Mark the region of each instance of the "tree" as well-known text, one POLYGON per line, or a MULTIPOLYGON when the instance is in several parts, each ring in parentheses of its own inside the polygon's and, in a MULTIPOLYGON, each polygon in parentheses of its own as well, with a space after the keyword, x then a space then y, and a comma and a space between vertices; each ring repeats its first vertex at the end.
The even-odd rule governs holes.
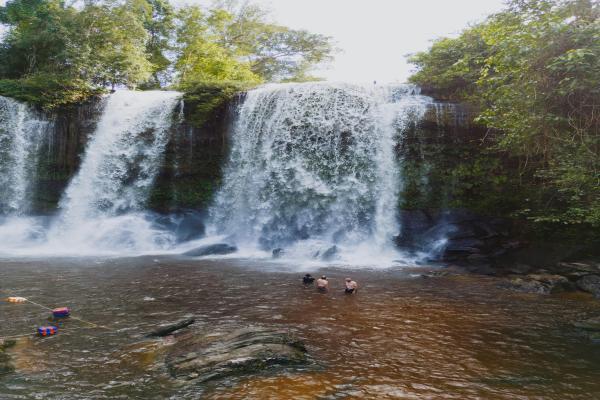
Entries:
POLYGON ((166 0, 147 0, 151 11, 146 17, 144 22, 144 26, 147 31, 149 36, 146 46, 146 52, 148 55, 148 59, 152 65, 152 76, 150 81, 145 84, 146 87, 159 88, 168 81, 167 72, 172 63, 167 54, 172 48, 171 42, 175 25, 174 20, 175 16, 175 12, 170 3, 166 0))
MULTIPOLYGON (((205 11, 197 7, 184 8, 181 12, 180 25, 178 32, 178 40, 180 47, 180 56, 177 63, 177 68, 183 80, 189 79, 196 80, 205 78, 201 72, 209 70, 216 65, 220 75, 228 76, 234 80, 247 79, 251 81, 305 80, 308 76, 308 71, 317 64, 330 60, 333 48, 329 37, 300 30, 294 30, 267 22, 267 11, 250 3, 231 0, 224 2, 217 2, 214 7, 205 11), (232 67, 230 72, 226 66, 232 67), (212 62, 207 60, 212 57, 212 62)), ((208 76, 216 76, 213 72, 208 76)))
POLYGON ((1 77, 15 79, 38 75, 59 76, 64 80, 82 80, 87 83, 98 85, 115 85, 120 84, 131 86, 148 79, 152 70, 152 66, 146 54, 146 45, 149 35, 143 24, 151 13, 151 6, 144 0, 127 0, 121 3, 107 2, 88 2, 80 11, 59 0, 12 0, 0 9, 0 21, 10 27, 8 33, 2 44, 0 70, 1 77))
MULTIPOLYGON (((182 85, 195 82, 234 81, 259 82, 260 78, 251 71, 249 65, 236 59, 233 53, 219 44, 217 39, 212 31, 205 15, 199 7, 193 6, 182 9, 179 14, 180 25, 178 31, 177 40, 181 50, 175 68, 180 74, 179 78, 182 85)), ((227 14, 221 14, 221 18, 228 18, 227 14)))
POLYGON ((505 11, 491 16, 483 23, 465 30, 457 39, 443 39, 435 42, 429 51, 417 54, 410 59, 420 69, 410 78, 413 82, 440 91, 449 98, 474 102, 481 110, 477 121, 498 133, 487 138, 494 138, 494 149, 520 159, 521 173, 527 184, 539 187, 537 198, 532 200, 534 207, 522 210, 525 215, 537 221, 600 224, 600 4, 587 0, 512 0, 505 11))
POLYGON ((78 54, 78 72, 85 79, 97 85, 106 86, 123 85, 133 87, 149 79, 154 68, 146 52, 146 45, 149 35, 144 26, 144 22, 151 11, 149 5, 146 1, 129 0, 122 4, 115 6, 109 3, 89 4, 78 14, 75 35, 78 39, 75 46, 78 54))

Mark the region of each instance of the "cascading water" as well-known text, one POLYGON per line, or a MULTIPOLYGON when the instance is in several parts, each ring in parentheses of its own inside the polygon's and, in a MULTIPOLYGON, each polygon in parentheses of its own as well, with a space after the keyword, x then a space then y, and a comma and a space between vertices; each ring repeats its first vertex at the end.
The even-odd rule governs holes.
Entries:
POLYGON ((211 210, 212 232, 228 236, 242 248, 268 250, 282 248, 290 256, 328 259, 339 257, 345 262, 356 261, 360 254, 373 260, 373 256, 385 254, 388 259, 397 257, 392 245, 392 238, 398 231, 396 212, 401 181, 395 147, 405 125, 421 117, 428 99, 415 93, 415 88, 410 86, 382 87, 365 87, 342 84, 299 84, 269 85, 249 92, 241 105, 233 133, 233 144, 222 187, 211 210))
POLYGON ((24 104, 8 98, 0 96, 0 188, 0 214, 7 215, 18 215, 27 212, 31 202, 32 183, 35 179, 39 146, 48 126, 48 121, 39 118, 37 114, 24 104))
POLYGON ((86 149, 80 169, 68 187, 60 203, 61 213, 56 224, 49 234, 50 242, 54 246, 76 247, 79 253, 84 252, 143 252, 169 246, 171 241, 168 233, 154 228, 151 220, 145 217, 144 209, 149 193, 162 161, 170 127, 173 123, 173 112, 180 96, 179 92, 158 91, 150 92, 118 91, 110 96, 93 137, 86 149))
POLYGON ((0 242, 3 246, 10 247, 35 240, 42 235, 41 227, 37 225, 35 219, 26 215, 30 208, 36 175, 40 145, 50 124, 47 120, 40 118, 39 114, 32 110, 26 105, 9 98, 0 96, 0 242))
MULTIPOLYGON (((173 234, 167 230, 156 228, 155 219, 143 209, 163 159, 165 149, 174 120, 173 114, 181 93, 161 91, 148 92, 118 91, 109 96, 96 130, 89 140, 78 172, 68 186, 61 201, 59 214, 48 223, 48 218, 21 216, 0 228, 1 252, 13 255, 122 255, 147 253, 171 248, 174 242, 173 234)), ((1 121, 0 126, 17 126, 13 135, 18 140, 2 141, 2 150, 11 145, 8 150, 25 161, 32 157, 20 154, 35 153, 34 130, 22 121, 26 120, 20 105, 9 100, 5 103, 14 108, 6 111, 5 118, 9 118, 9 123, 1 121)), ((14 162, 5 168, 11 168, 11 175, 1 177, 9 182, 19 182, 17 195, 3 189, 2 193, 10 199, 21 197, 32 180, 27 169, 14 162)), ((33 172, 37 163, 23 161, 33 172)), ((7 203, 21 204, 20 200, 7 203)))

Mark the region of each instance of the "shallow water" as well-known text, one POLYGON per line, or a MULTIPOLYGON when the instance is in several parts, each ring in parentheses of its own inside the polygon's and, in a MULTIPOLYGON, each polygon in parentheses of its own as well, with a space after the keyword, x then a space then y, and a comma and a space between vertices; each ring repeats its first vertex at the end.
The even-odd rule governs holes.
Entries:
MULTIPOLYGON (((318 272, 328 274, 334 290, 324 296, 300 285, 301 273, 281 272, 281 266, 241 260, 200 261, 161 257, 145 257, 126 259, 69 259, 46 261, 0 261, 0 289, 4 295, 22 296, 49 307, 71 306, 74 315, 114 330, 95 328, 72 319, 66 321, 57 336, 49 338, 22 338, 11 352, 18 371, 0 378, 0 399, 204 398, 209 399, 336 399, 362 398, 385 399, 600 399, 600 349, 569 325, 569 321, 600 315, 600 305, 586 295, 541 296, 518 294, 497 288, 496 279, 476 276, 455 276, 425 279, 408 270, 352 270, 352 274, 362 287, 356 297, 341 294, 345 270, 327 269, 318 272), (193 315, 198 320, 193 329, 213 329, 218 325, 243 326, 254 324, 284 328, 304 340, 311 355, 318 361, 321 368, 240 378, 189 387, 177 386, 148 350, 159 342, 143 342, 142 336, 160 324, 193 315)), ((48 311, 31 304, 1 303, 0 308, 0 336, 31 332, 48 319, 48 311)))

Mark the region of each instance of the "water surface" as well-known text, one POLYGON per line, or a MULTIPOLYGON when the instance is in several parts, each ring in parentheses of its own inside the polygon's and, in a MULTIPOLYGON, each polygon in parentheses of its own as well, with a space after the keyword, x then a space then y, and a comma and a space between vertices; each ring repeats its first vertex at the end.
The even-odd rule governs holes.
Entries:
MULTIPOLYGON (((301 272, 281 272, 281 266, 241 260, 190 260, 162 257, 143 257, 126 259, 69 259, 46 261, 5 260, 0 263, 0 288, 4 294, 23 296, 46 306, 71 306, 75 315, 112 329, 92 328, 72 319, 66 322, 57 336, 50 338, 22 338, 13 351, 17 372, 0 378, 0 397, 8 399, 107 399, 122 398, 295 399, 590 399, 600 397, 600 349, 569 325, 570 321, 600 314, 600 306, 588 296, 577 294, 558 296, 523 295, 499 289, 493 277, 457 276, 424 279, 407 270, 353 270, 351 274, 362 286, 357 296, 344 296, 341 289, 347 271, 338 268, 319 271, 329 276, 333 290, 324 296, 300 285, 301 272), (160 342, 144 342, 142 336, 157 325, 193 315, 198 321, 194 328, 209 331, 217 326, 263 325, 286 329, 303 340, 321 368, 254 376, 189 387, 178 386, 148 350, 160 342)), ((19 305, 0 303, 0 336, 32 332, 39 324, 47 322, 48 312, 31 304, 19 305)))

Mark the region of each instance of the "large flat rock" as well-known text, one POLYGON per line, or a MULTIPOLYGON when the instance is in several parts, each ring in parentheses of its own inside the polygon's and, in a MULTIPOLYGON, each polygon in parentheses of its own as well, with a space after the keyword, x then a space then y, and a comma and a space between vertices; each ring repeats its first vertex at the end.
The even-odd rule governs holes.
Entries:
POLYGON ((174 378, 190 381, 204 382, 229 376, 255 373, 263 370, 305 365, 310 362, 304 345, 299 341, 289 336, 287 332, 257 327, 248 327, 243 329, 213 331, 209 333, 203 333, 191 332, 180 338, 167 354, 166 361, 167 368, 174 378))

